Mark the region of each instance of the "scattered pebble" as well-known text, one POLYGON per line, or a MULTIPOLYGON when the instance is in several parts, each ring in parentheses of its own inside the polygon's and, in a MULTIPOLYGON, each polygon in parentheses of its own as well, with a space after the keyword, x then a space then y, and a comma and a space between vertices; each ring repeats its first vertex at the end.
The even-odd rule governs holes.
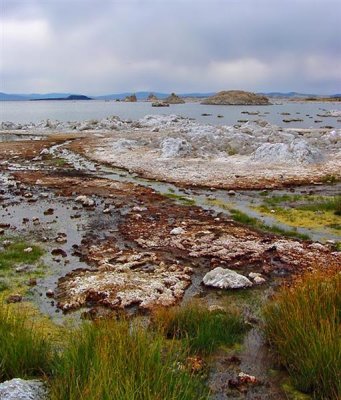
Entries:
POLYGON ((21 302, 23 298, 22 299, 22 295, 18 294, 13 294, 9 296, 8 296, 6 300, 6 301, 8 304, 12 303, 16 303, 21 302))
POLYGON ((175 227, 177 228, 173 228, 170 232, 171 235, 177 235, 184 234, 185 232, 185 230, 184 229, 180 227, 175 227))

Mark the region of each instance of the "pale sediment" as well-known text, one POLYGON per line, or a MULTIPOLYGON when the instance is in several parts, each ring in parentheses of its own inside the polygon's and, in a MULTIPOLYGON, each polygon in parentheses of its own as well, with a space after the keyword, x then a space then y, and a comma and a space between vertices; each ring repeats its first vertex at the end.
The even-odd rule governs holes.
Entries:
POLYGON ((326 180, 326 177, 331 176, 335 179, 341 179, 341 130, 321 129, 283 129, 263 121, 249 122, 237 127, 204 125, 176 116, 147 116, 139 121, 134 129, 125 127, 118 131, 106 134, 103 138, 92 138, 72 143, 71 148, 98 162, 104 162, 139 174, 148 178, 188 185, 227 188, 241 188, 245 189, 281 187, 290 185, 312 183, 326 180))

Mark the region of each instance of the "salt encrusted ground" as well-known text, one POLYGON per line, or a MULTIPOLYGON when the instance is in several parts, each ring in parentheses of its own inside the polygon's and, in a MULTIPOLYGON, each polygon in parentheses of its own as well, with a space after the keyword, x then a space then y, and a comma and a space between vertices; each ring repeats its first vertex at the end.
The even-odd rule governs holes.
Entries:
MULTIPOLYGON (((326 180, 326 177, 341 178, 341 129, 284 129, 270 124, 265 121, 248 122, 238 126, 216 126, 197 123, 189 119, 173 115, 167 116, 156 115, 144 117, 138 121, 123 121, 116 117, 109 117, 102 120, 64 123, 57 121, 45 121, 38 124, 21 125, 10 123, 1 123, 2 134, 10 133, 31 134, 47 136, 59 132, 82 136, 81 140, 77 140, 70 144, 70 148, 96 161, 108 163, 153 179, 174 182, 185 185, 246 189, 272 187, 281 187, 293 184, 313 183, 326 180)), ((334 110, 332 114, 339 115, 334 110)))
POLYGON ((237 127, 204 125, 176 116, 147 116, 138 122, 109 133, 104 133, 104 137, 88 137, 84 140, 74 142, 70 145, 73 150, 81 153, 95 161, 108 163, 152 179, 174 182, 185 185, 246 189, 280 187, 295 184, 316 183, 330 176, 341 179, 341 129, 284 129, 271 125, 264 121, 249 122, 237 127))

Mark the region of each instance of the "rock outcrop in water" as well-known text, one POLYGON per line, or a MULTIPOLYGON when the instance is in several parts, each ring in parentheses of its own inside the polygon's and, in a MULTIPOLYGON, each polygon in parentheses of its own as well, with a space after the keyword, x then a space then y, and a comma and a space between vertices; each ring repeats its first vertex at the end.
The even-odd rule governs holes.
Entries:
POLYGON ((152 107, 169 107, 169 104, 165 102, 161 101, 156 101, 152 103, 152 107))
POLYGON ((269 105, 270 103, 267 97, 262 95, 258 95, 251 92, 247 92, 239 90, 232 90, 230 91, 222 91, 204 100, 201 104, 210 105, 269 105))
POLYGON ((172 104, 181 104, 185 103, 185 101, 174 93, 171 93, 171 95, 167 97, 164 101, 165 103, 172 104))
POLYGON ((151 92, 148 96, 147 101, 154 102, 154 101, 158 101, 158 99, 156 95, 152 93, 151 92))
POLYGON ((135 94, 131 94, 133 95, 127 96, 126 97, 124 101, 127 102, 137 102, 137 98, 135 94))

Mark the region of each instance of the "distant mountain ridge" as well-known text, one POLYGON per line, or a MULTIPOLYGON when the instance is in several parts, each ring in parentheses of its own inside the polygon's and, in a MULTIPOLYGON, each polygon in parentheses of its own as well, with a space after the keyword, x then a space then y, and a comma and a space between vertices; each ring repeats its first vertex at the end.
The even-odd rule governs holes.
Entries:
MULTIPOLYGON (((152 91, 140 91, 138 92, 126 92, 109 94, 97 96, 85 96, 81 94, 67 93, 50 93, 42 94, 36 93, 26 94, 18 93, 20 94, 15 94, 0 92, 0 101, 16 101, 39 100, 51 100, 66 99, 72 96, 71 100, 81 100, 87 97, 96 100, 123 100, 127 97, 135 93, 137 100, 147 100, 148 96, 152 93, 159 99, 166 99, 171 93, 167 93, 152 91)), ((289 92, 285 93, 281 92, 262 92, 256 94, 268 96, 266 97, 289 98, 327 97, 334 98, 341 97, 341 94, 322 95, 312 94, 307 94, 296 92, 289 92)), ((204 98, 212 96, 216 94, 216 92, 203 93, 199 92, 194 92, 190 93, 177 93, 178 97, 189 98, 204 98)))
MULTIPOLYGON (((115 99, 123 100, 128 96, 135 94, 138 100, 147 100, 149 95, 151 94, 155 95, 158 99, 165 99, 171 95, 171 93, 167 93, 152 91, 141 91, 139 92, 131 92, 117 93, 98 96, 92 96, 93 99, 102 100, 117 100, 115 99)), ((189 97, 202 98, 210 96, 215 93, 213 92, 209 92, 211 93, 188 93, 176 94, 180 97, 189 97)))
MULTIPOLYGON (((80 94, 64 93, 52 93, 40 94, 36 93, 26 94, 11 94, 0 92, 0 101, 10 101, 45 100, 54 100, 63 99, 67 98, 71 96, 84 96, 80 94)), ((97 96, 89 96, 89 98, 96 100, 123 100, 127 97, 135 93, 138 100, 147 100, 148 96, 152 93, 159 99, 164 99, 168 97, 172 93, 166 93, 151 91, 142 91, 138 92, 126 92, 109 94, 97 96)), ((189 97, 202 98, 210 96, 214 94, 214 91, 209 93, 189 93, 179 94, 180 97, 189 97)))
POLYGON ((327 97, 333 98, 340 97, 340 95, 339 94, 325 95, 314 94, 294 92, 263 92, 258 94, 264 95, 268 97, 287 98, 329 98, 327 97))

